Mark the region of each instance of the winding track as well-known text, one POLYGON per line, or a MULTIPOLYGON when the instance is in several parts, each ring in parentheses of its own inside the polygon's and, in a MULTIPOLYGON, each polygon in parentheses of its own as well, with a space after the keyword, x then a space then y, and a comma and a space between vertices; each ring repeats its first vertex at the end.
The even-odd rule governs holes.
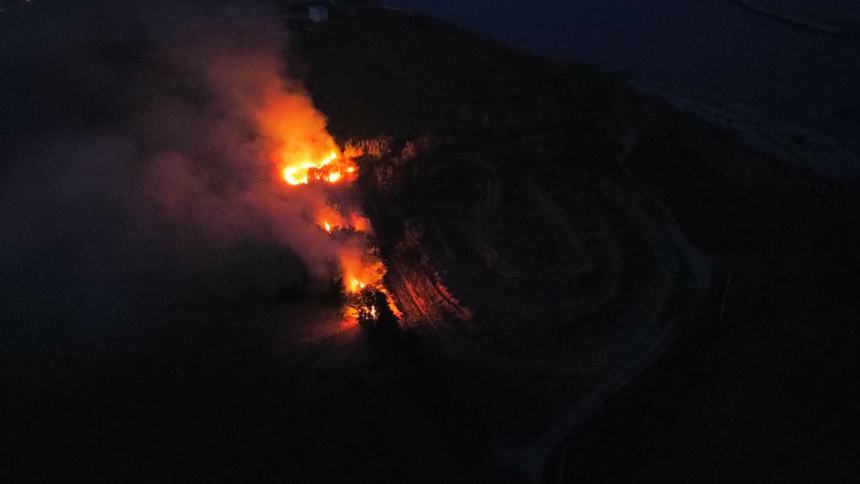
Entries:
POLYGON ((482 404, 479 418, 489 432, 496 459, 531 480, 537 480, 549 454, 606 398, 630 381, 657 357, 683 324, 690 321, 709 289, 709 272, 701 256, 684 238, 668 211, 620 168, 609 173, 580 173, 584 180, 573 189, 542 179, 519 178, 490 171, 481 179, 451 179, 473 176, 476 171, 451 169, 446 161, 427 160, 407 176, 417 180, 413 192, 407 193, 417 217, 407 223, 414 228, 385 253, 390 269, 388 282, 411 326, 451 368, 457 392, 477 398, 493 394, 493 400, 482 404), (450 185, 464 185, 463 193, 449 194, 446 203, 438 200, 441 176, 450 185))

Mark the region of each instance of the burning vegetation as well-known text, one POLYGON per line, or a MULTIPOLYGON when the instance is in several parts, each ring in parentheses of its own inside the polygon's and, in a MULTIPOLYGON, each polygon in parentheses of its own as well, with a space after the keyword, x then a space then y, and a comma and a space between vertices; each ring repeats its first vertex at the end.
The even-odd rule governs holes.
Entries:
MULTIPOLYGON (((356 207, 330 201, 315 211, 313 222, 336 242, 337 261, 341 287, 345 302, 345 314, 348 319, 363 325, 381 323, 396 324, 399 312, 390 293, 385 287, 383 281, 386 269, 374 245, 372 228, 369 220, 356 207)), ((350 189, 359 174, 357 159, 366 154, 366 147, 374 143, 349 144, 341 149, 324 130, 324 126, 320 126, 321 131, 305 138, 306 144, 295 143, 295 137, 284 137, 280 139, 291 139, 291 144, 284 143, 274 150, 273 161, 277 166, 280 177, 286 186, 286 190, 301 190, 309 186, 328 186, 335 191, 350 189)), ((264 113, 262 119, 271 121, 263 125, 278 129, 289 129, 294 123, 277 118, 277 114, 270 110, 264 113)), ((283 114, 287 118, 297 111, 283 114)))
POLYGON ((245 241, 260 241, 290 248, 316 283, 339 280, 349 320, 371 321, 384 312, 380 306, 382 299, 361 296, 372 291, 384 295, 386 310, 392 314, 398 313, 382 282, 386 269, 376 249, 373 230, 352 188, 359 175, 359 160, 375 154, 372 140, 339 145, 327 131, 327 120, 300 83, 288 77, 282 49, 285 39, 277 17, 256 15, 236 21, 229 10, 222 14, 232 20, 223 23, 214 13, 188 25, 181 23, 160 39, 154 61, 152 85, 161 77, 187 80, 201 96, 191 99, 184 89, 158 89, 142 94, 141 123, 148 127, 147 140, 153 149, 143 184, 149 198, 171 226, 190 246, 211 244, 217 251, 245 241))

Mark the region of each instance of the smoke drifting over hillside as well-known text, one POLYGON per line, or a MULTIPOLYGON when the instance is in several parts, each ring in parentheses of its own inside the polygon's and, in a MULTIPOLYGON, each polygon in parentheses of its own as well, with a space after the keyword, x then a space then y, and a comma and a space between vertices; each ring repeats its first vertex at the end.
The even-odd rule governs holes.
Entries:
POLYGON ((312 277, 330 277, 337 259, 335 242, 312 223, 313 214, 327 206, 320 188, 286 192, 280 184, 273 153, 314 156, 327 151, 334 142, 325 132, 325 121, 297 81, 285 80, 284 49, 286 40, 280 17, 263 4, 214 2, 129 4, 76 2, 42 5, 3 19, 4 73, 1 100, 8 111, 0 123, 0 138, 3 142, 0 210, 3 238, 0 248, 0 263, 8 277, 1 288, 16 301, 4 310, 11 321, 64 319, 72 312, 83 318, 112 305, 124 306, 143 279, 147 286, 232 264, 237 244, 281 249, 262 249, 250 263, 259 267, 252 279, 271 272, 271 279, 253 283, 276 286, 301 280, 304 271, 285 253, 294 252, 312 277), (50 309, 31 310, 47 298, 55 302, 50 309))
POLYGON ((190 228, 221 242, 230 243, 245 239, 272 240, 294 249, 315 276, 323 277, 330 274, 329 262, 336 259, 331 240, 308 219, 326 207, 325 195, 313 186, 300 191, 286 191, 277 173, 276 156, 320 158, 336 147, 325 131, 325 119, 313 106, 307 94, 294 81, 285 81, 282 50, 284 43, 278 17, 269 14, 219 23, 202 16, 176 27, 155 49, 157 70, 152 77, 164 77, 174 84, 165 89, 154 78, 146 85, 159 87, 154 91, 142 93, 145 111, 138 119, 140 129, 155 150, 147 175, 147 192, 165 213, 184 229, 190 228), (198 97, 185 95, 189 91, 203 95, 198 97))

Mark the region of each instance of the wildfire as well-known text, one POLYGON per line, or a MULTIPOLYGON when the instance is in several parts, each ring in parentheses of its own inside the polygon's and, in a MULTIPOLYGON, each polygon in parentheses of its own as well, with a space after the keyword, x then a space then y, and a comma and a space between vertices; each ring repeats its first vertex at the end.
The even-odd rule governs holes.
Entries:
POLYGON ((383 263, 371 254, 360 254, 352 250, 347 250, 342 254, 341 262, 344 278, 344 287, 348 299, 347 316, 360 322, 376 321, 382 318, 380 311, 386 311, 395 318, 399 318, 401 314, 395 303, 391 294, 384 285, 383 280, 386 270, 383 263))
MULTIPOLYGON (((343 287, 347 297, 346 313, 349 318, 361 322, 379 321, 386 313, 399 318, 399 313, 391 295, 384 286, 383 279, 386 270, 366 236, 372 232, 370 221, 356 210, 347 211, 327 205, 313 214, 319 227, 338 241, 338 256, 343 287)), ((274 163, 280 167, 280 177, 290 189, 299 189, 302 185, 327 184, 348 186, 358 176, 358 167, 355 160, 365 152, 360 147, 349 145, 341 149, 320 125, 319 130, 308 134, 305 144, 296 144, 295 137, 289 138, 293 141, 275 150, 274 163)), ((283 121, 277 118, 277 109, 271 109, 260 118, 277 130, 298 127, 293 121, 283 121)), ((307 131, 308 127, 302 124, 301 129, 307 131)))
POLYGON ((282 168, 282 177, 286 183, 292 186, 303 185, 308 184, 313 181, 320 181, 335 184, 345 179, 345 175, 351 175, 356 172, 356 168, 352 159, 346 157, 337 151, 332 151, 318 162, 303 161, 296 163, 289 163, 282 168))
POLYGON ((354 211, 343 214, 331 206, 327 205, 317 210, 313 218, 318 221, 317 225, 327 233, 332 234, 337 231, 343 231, 360 234, 368 235, 372 233, 372 228, 368 219, 362 215, 354 211))
MULTIPOLYGON (((385 286, 383 280, 386 270, 384 264, 375 254, 371 247, 364 245, 343 246, 340 256, 340 263, 342 274, 343 287, 347 297, 347 304, 346 313, 348 317, 361 323, 376 322, 384 320, 386 316, 398 319, 401 315, 392 296, 385 286)), ((353 221, 361 221, 364 229, 369 229, 369 222, 365 218, 354 215, 353 221)), ((357 231, 357 227, 350 227, 352 231, 357 231)))

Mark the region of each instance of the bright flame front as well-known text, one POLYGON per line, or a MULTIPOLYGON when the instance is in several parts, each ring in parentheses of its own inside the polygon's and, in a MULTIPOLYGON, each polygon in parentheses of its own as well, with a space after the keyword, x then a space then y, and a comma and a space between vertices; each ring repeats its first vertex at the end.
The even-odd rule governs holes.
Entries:
MULTIPOLYGON (((370 222, 364 215, 353 210, 346 213, 327 205, 314 215, 317 226, 338 240, 348 239, 354 242, 338 245, 338 260, 344 289, 348 299, 347 316, 354 320, 370 318, 376 320, 380 315, 376 305, 366 302, 374 299, 368 295, 383 294, 388 307, 395 316, 400 315, 389 292, 384 287, 383 280, 386 270, 366 235, 372 233, 370 222)), ((362 149, 349 145, 343 149, 339 148, 328 134, 324 132, 308 138, 307 146, 295 146, 295 143, 278 151, 274 162, 280 166, 280 176, 289 188, 298 190, 302 186, 314 184, 349 185, 358 176, 358 166, 355 159, 363 155, 362 149)))
POLYGON ((338 151, 331 151, 317 162, 305 161, 296 162, 287 158, 282 161, 286 163, 281 172, 283 180, 289 185, 293 186, 310 184, 313 180, 335 184, 345 180, 347 175, 355 174, 356 170, 355 163, 352 158, 348 158, 338 151))

